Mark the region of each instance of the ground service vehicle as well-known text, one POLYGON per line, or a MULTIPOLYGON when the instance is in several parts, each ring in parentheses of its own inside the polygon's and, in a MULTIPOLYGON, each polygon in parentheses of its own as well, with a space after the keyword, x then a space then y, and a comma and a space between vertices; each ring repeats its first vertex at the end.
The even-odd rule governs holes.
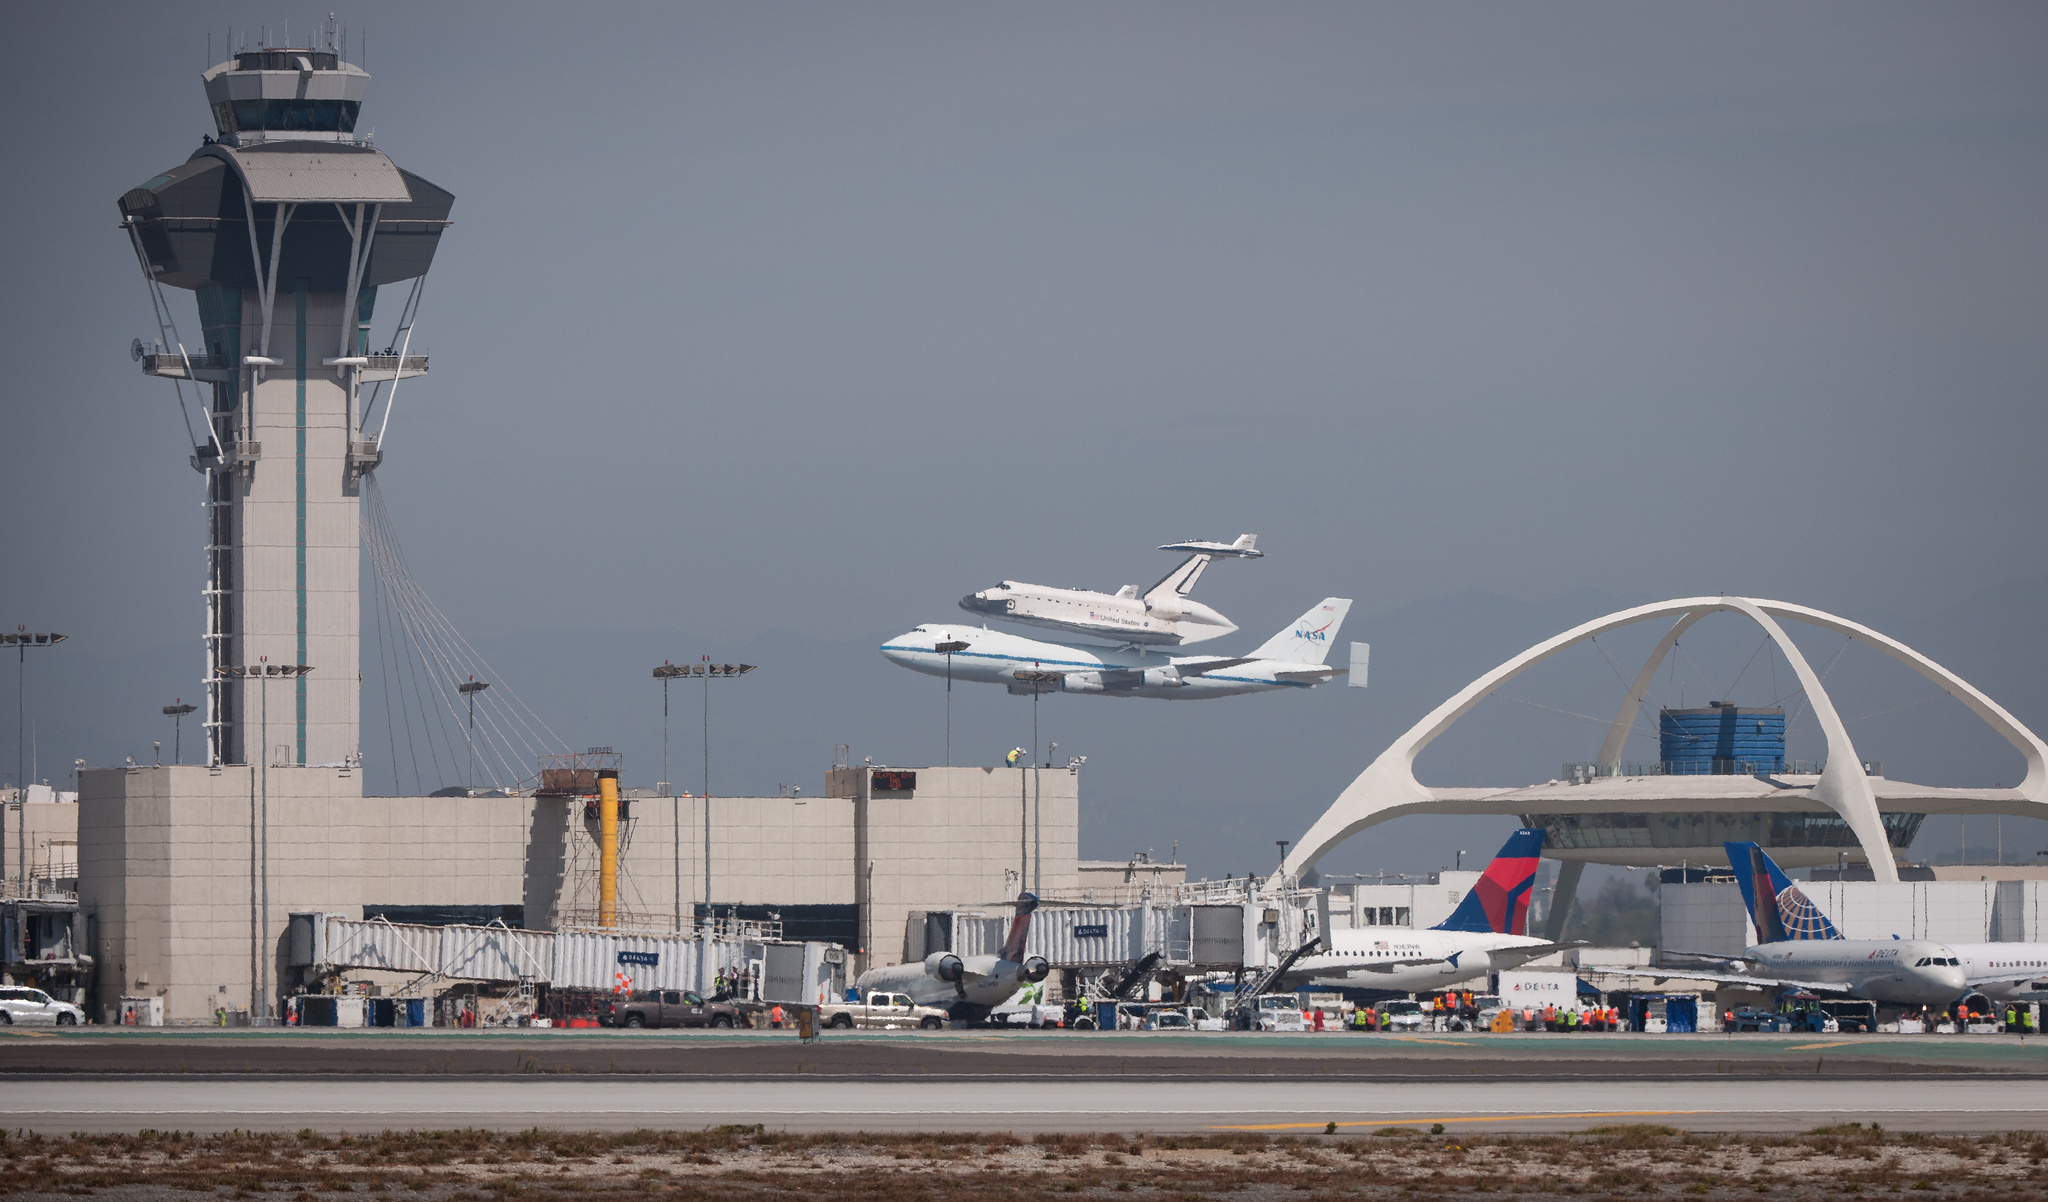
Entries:
POLYGON ((819 1006, 818 1021, 821 1026, 842 1029, 941 1029, 948 1020, 947 1012, 936 1007, 916 1005, 909 994, 888 992, 873 992, 866 995, 866 1001, 830 1003, 819 1006))
POLYGON ((1791 993, 1779 998, 1779 1012, 1786 1020, 1792 1030, 1821 1034, 1831 1034, 1840 1032, 1839 1022, 1816 995, 1808 993, 1791 993))
POLYGON ((55 1000, 39 989, 23 987, 0 987, 0 1026, 15 1025, 47 1025, 68 1026, 81 1024, 84 1020, 83 1011, 75 1005, 55 1000))
POLYGON ((705 1027, 728 1028, 747 1024, 738 1007, 728 1003, 707 1001, 694 992, 669 990, 634 991, 628 1001, 614 1006, 613 1025, 630 1028, 657 1027, 705 1027))
POLYGON ((1301 1010, 1298 997, 1293 994, 1279 994, 1259 997, 1256 1018, 1256 1029, 1263 1031, 1305 1032, 1308 1028, 1306 1020, 1301 1010))
POLYGON ((1751 1007, 1743 1007, 1729 1012, 1724 1019, 1724 1030, 1732 1032, 1764 1032, 1773 1033, 1785 1031, 1790 1023, 1786 1017, 1775 1012, 1751 1007))

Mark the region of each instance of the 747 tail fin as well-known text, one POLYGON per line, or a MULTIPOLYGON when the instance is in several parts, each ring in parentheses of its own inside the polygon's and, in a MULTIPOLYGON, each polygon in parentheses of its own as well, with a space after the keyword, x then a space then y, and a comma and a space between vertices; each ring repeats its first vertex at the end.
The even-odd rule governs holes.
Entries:
POLYGON ((1844 938, 1824 913, 1793 883, 1755 842, 1728 842, 1724 844, 1745 905, 1756 929, 1759 944, 1805 940, 1838 940, 1844 938))
POLYGON ((1515 831, 1450 917, 1432 929, 1525 936, 1532 885, 1538 866, 1544 835, 1542 829, 1526 828, 1515 831))
POLYGON ((1342 598, 1327 598, 1250 654, 1249 658, 1255 660, 1278 660, 1323 665, 1352 602, 1342 598))

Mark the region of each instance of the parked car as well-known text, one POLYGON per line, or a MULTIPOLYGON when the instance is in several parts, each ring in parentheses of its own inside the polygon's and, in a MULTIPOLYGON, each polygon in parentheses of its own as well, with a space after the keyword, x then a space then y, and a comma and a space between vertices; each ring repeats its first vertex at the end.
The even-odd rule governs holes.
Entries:
POLYGON ((16 1025, 45 1025, 68 1026, 83 1024, 84 1019, 83 1010, 69 1003, 55 1000, 39 989, 23 987, 0 987, 0 1026, 16 1025))
POLYGON ((865 1029, 910 1029, 938 1030, 944 1027, 949 1017, 947 1011, 934 1007, 917 1005, 908 994, 873 992, 863 1001, 827 1003, 819 1008, 818 1021, 822 1026, 844 1029, 858 1027, 865 1029))
POLYGON ((669 990, 635 991, 627 1002, 614 1005, 612 1025, 630 1028, 655 1027, 701 1027, 730 1028, 748 1025, 738 1007, 730 1003, 707 1001, 694 992, 669 990))

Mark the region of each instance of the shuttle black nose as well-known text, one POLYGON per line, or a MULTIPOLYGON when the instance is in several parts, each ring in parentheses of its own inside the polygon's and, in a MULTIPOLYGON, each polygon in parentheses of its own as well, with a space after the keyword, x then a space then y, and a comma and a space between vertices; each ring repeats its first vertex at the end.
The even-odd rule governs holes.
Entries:
POLYGON ((960 607, 967 611, 985 613, 1002 612, 1004 607, 1002 602, 989 600, 984 593, 977 593, 964 596, 960 601, 960 607))

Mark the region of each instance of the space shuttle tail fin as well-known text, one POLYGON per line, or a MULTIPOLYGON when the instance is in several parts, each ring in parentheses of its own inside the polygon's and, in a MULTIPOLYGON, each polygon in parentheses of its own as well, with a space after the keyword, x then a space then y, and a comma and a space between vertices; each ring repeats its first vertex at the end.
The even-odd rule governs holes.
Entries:
POLYGON ((1148 604, 1165 600, 1175 596, 1184 597, 1188 595, 1212 558, 1210 554, 1198 553, 1191 556, 1143 594, 1143 598, 1148 604))

